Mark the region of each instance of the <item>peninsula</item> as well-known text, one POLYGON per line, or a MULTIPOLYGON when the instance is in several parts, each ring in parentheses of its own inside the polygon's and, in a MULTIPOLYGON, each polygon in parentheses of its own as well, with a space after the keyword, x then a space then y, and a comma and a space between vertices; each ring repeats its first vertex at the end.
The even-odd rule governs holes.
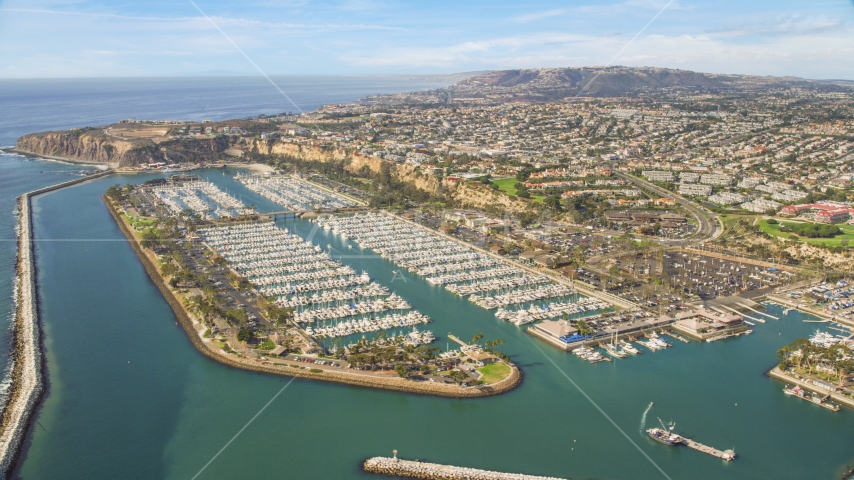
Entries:
MULTIPOLYGON (((103 201, 198 350, 213 359, 232 366, 255 371, 376 388, 449 397, 470 398, 500 394, 521 384, 522 372, 508 359, 488 346, 462 343, 459 351, 443 352, 427 345, 434 340, 430 332, 391 336, 381 332, 373 338, 331 345, 321 341, 326 338, 404 327, 429 322, 428 318, 414 311, 401 314, 412 307, 383 287, 341 265, 298 237, 287 235, 266 217, 250 210, 212 184, 184 176, 139 187, 111 188, 103 201), (299 326, 309 314, 351 319, 339 334, 313 335, 313 329, 299 326), (251 276, 242 260, 248 254, 266 268, 281 264, 277 270, 295 272, 280 278, 251 276), (221 207, 206 220, 199 213, 209 209, 205 203, 186 195, 199 190, 221 207), (286 284, 305 295, 285 295, 295 302, 290 305, 269 286, 286 284), (181 198, 192 208, 179 209, 169 195, 181 198), (299 309, 313 291, 330 298, 320 299, 315 293, 307 303, 318 307, 299 309), (344 302, 351 306, 336 308, 344 302)), ((323 194, 320 188, 306 182, 294 181, 302 196, 323 194)))

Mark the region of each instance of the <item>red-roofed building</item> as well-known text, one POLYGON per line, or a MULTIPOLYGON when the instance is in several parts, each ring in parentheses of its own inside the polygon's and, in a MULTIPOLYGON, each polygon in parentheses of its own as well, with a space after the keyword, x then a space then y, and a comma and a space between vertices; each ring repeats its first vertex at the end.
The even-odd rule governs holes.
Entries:
POLYGON ((832 209, 822 209, 817 212, 816 213, 814 218, 816 222, 823 223, 835 223, 844 221, 850 218, 851 209, 847 207, 840 207, 832 209))
POLYGON ((816 222, 823 223, 835 223, 847 220, 854 215, 854 209, 844 204, 836 203, 831 204, 832 203, 822 203, 795 205, 790 205, 783 207, 779 213, 782 215, 793 216, 807 212, 815 212, 814 218, 816 222))
POLYGON ((782 215, 789 215, 794 216, 799 214, 803 212, 812 210, 813 204, 804 204, 802 205, 788 205, 782 208, 779 213, 782 215))

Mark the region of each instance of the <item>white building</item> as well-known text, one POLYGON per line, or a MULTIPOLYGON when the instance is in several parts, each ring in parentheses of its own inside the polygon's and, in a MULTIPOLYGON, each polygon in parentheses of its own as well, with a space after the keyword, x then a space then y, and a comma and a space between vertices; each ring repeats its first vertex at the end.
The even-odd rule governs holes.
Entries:
POLYGON ((749 202, 742 203, 740 208, 757 213, 763 213, 771 209, 776 210, 782 205, 780 203, 770 200, 760 199, 756 199, 749 202))
POLYGON ((685 172, 680 174, 679 178, 681 183, 695 183, 699 182, 700 174, 697 173, 685 172))
POLYGON ((669 171, 643 171, 642 174, 646 179, 650 181, 667 182, 672 182, 674 179, 673 173, 669 171))
POLYGON ((741 195, 729 192, 721 192, 714 195, 709 196, 708 199, 713 202, 722 205, 733 205, 741 203, 745 201, 747 198, 741 195))
POLYGON ((749 189, 754 188, 759 185, 763 183, 763 179, 752 177, 747 177, 737 184, 738 188, 749 189))
POLYGON ((682 184, 679 187, 679 193, 683 195, 700 196, 707 196, 711 193, 712 187, 708 185, 682 184))
POLYGON ((787 202, 791 202, 800 200, 808 196, 808 193, 806 192, 794 190, 780 190, 782 191, 775 192, 771 195, 772 199, 787 202))
POLYGON ((700 183, 707 185, 717 185, 724 186, 731 185, 732 181, 732 177, 727 175, 715 174, 703 174, 700 179, 700 183))

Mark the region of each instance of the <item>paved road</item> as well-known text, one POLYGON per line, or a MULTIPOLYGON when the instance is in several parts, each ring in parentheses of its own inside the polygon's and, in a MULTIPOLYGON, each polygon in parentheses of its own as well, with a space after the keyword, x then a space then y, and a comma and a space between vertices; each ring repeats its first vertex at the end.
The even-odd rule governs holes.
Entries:
POLYGON ((718 224, 713 215, 707 212, 695 203, 679 195, 639 178, 618 171, 614 171, 614 175, 626 180, 664 197, 672 199, 692 214, 698 220, 698 230, 695 236, 691 239, 679 240, 664 240, 660 243, 676 246, 680 246, 703 241, 713 237, 717 230, 718 224))

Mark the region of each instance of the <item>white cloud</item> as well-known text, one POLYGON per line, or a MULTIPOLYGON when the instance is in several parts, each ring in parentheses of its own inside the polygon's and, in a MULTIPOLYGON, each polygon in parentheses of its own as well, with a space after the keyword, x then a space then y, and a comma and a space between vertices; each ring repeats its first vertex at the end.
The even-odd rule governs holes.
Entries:
POLYGON ((527 14, 516 17, 513 20, 517 22, 527 22, 546 19, 551 17, 560 16, 566 13, 568 11, 565 9, 554 9, 552 10, 546 11, 527 14))
MULTIPOLYGON (((298 29, 327 30, 333 29, 340 30, 405 30, 401 27, 382 25, 375 25, 360 23, 306 23, 284 22, 273 22, 237 17, 222 17, 213 15, 209 17, 222 27, 229 26, 252 28, 283 29, 281 28, 298 29)), ((155 16, 136 16, 107 13, 44 9, 6 8, 1 8, 0 12, 53 15, 62 15, 88 17, 94 19, 116 19, 143 22, 165 22, 191 24, 197 23, 209 25, 205 17, 195 16, 177 17, 155 16)))
MULTIPOLYGON (((844 31, 815 36, 808 39, 780 36, 760 44, 743 44, 708 35, 649 35, 638 38, 614 63, 631 66, 653 66, 679 68, 704 72, 773 75, 796 75, 808 78, 854 78, 854 32, 844 31)), ((447 71, 477 68, 529 68, 605 64, 625 43, 625 39, 563 34, 546 33, 537 35, 509 37, 429 48, 411 48, 403 47, 380 49, 374 54, 350 54, 340 58, 354 67, 420 68, 442 68, 447 71)))
POLYGON ((779 35, 790 36, 796 36, 822 34, 826 34, 834 30, 841 29, 846 26, 846 22, 838 18, 819 17, 801 14, 790 14, 771 18, 765 18, 719 28, 706 31, 711 35, 722 37, 731 37, 752 35, 775 36, 779 35))

